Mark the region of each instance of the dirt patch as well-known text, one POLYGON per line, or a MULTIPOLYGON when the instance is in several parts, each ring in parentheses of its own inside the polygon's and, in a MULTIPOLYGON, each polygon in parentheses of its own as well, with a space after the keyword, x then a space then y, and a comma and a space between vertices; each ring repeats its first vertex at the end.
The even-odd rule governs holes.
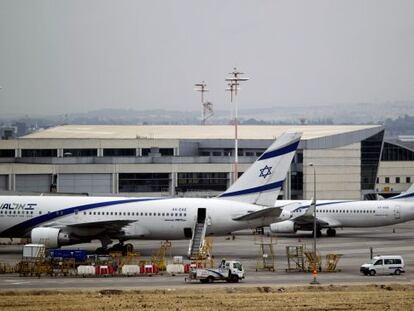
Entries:
POLYGON ((222 287, 190 289, 134 290, 126 290, 110 289, 91 291, 72 290, 62 291, 5 291, 0 293, 0 310, 78 310, 218 310, 339 310, 414 310, 414 285, 387 284, 386 285, 345 286, 333 285, 310 287, 222 287))

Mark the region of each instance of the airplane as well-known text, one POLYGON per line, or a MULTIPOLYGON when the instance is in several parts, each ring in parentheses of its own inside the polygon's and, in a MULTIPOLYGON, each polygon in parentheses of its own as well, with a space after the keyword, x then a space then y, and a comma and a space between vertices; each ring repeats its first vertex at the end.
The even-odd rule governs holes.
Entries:
POLYGON ((126 247, 133 247, 123 242, 134 239, 157 240, 192 239, 200 223, 206 235, 225 235, 233 231, 271 225, 280 214, 281 210, 274 205, 300 140, 301 132, 286 132, 279 137, 224 193, 214 198, 123 197, 85 197, 63 196, 0 196, 0 237, 11 237, 16 238, 31 237, 32 243, 46 244, 47 247, 57 247, 100 240, 102 246, 99 251, 108 251, 108 246, 115 240, 120 241, 111 248, 124 251, 126 247))
MULTIPOLYGON (((414 219, 414 183, 407 191, 401 194, 387 199, 374 201, 356 201, 334 200, 318 200, 316 206, 317 238, 322 235, 321 229, 327 229, 326 233, 328 237, 332 237, 336 236, 336 228, 353 227, 373 227, 393 225, 409 221, 414 219)), ((314 202, 310 203, 309 200, 280 200, 275 203, 275 207, 280 207, 282 211, 277 221, 269 226, 272 233, 295 233, 299 230, 308 231, 313 231, 314 223, 314 202)))

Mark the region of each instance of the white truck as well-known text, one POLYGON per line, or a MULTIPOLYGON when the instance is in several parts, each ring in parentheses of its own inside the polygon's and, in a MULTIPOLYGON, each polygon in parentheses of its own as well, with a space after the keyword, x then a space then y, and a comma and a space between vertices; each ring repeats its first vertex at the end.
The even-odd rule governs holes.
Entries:
POLYGON ((222 261, 220 265, 217 269, 199 268, 192 269, 189 273, 189 276, 184 281, 193 281, 198 280, 202 283, 211 283, 215 281, 225 281, 229 282, 236 283, 245 278, 245 273, 244 269, 242 265, 239 261, 222 261))
POLYGON ((399 275, 405 272, 405 266, 403 258, 400 256, 375 256, 369 263, 363 264, 360 268, 360 272, 365 275, 369 275, 373 276, 377 274, 392 274, 399 275))

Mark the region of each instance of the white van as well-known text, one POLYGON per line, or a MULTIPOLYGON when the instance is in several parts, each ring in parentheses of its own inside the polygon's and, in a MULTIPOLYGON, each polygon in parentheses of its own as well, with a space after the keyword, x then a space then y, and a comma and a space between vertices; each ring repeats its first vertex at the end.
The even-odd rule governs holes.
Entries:
POLYGON ((399 275, 405 272, 404 267, 405 267, 403 258, 400 256, 376 256, 368 263, 362 265, 359 271, 365 275, 369 275, 373 276, 377 274, 392 274, 399 275))

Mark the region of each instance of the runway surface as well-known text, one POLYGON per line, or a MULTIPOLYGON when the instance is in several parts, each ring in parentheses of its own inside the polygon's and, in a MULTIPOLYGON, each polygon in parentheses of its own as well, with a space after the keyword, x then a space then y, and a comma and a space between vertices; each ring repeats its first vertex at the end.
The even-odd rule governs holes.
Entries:
MULTIPOLYGON (((339 229, 335 238, 322 237, 317 240, 317 247, 322 256, 333 253, 343 255, 338 265, 340 272, 330 273, 325 272, 318 274, 318 279, 322 284, 385 283, 414 283, 414 221, 392 227, 369 228, 359 229, 339 229), (402 255, 406 264, 406 273, 399 276, 392 275, 371 277, 360 274, 359 269, 360 265, 368 261, 370 256, 370 247, 374 248, 374 255, 402 255)), ((302 233, 287 235, 278 235, 276 247, 276 272, 255 271, 259 248, 255 243, 254 236, 245 231, 237 234, 234 240, 228 237, 214 237, 214 248, 215 262, 218 264, 222 258, 240 260, 244 265, 247 271, 246 279, 238 284, 232 284, 220 283, 226 286, 273 286, 308 285, 312 278, 311 273, 295 272, 284 272, 287 267, 286 246, 291 245, 305 245, 308 249, 312 248, 312 239, 310 233, 302 233)), ((143 277, 95 277, 91 278, 73 277, 43 277, 39 278, 25 277, 20 277, 16 274, 2 274, 0 278, 0 289, 48 289, 113 288, 172 288, 187 286, 199 287, 204 285, 197 283, 187 285, 184 281, 185 276, 172 276, 165 274, 161 276, 143 277)), ((0 246, 0 262, 15 263, 21 259, 22 246, 13 245, 0 246)), ((148 258, 156 253, 160 245, 160 241, 133 241, 134 245, 143 258, 148 258)), ((171 255, 186 255, 189 241, 172 241, 171 255)), ((92 251, 98 246, 96 242, 68 247, 66 248, 85 248, 92 251)), ((221 286, 216 283, 207 286, 221 286)))

